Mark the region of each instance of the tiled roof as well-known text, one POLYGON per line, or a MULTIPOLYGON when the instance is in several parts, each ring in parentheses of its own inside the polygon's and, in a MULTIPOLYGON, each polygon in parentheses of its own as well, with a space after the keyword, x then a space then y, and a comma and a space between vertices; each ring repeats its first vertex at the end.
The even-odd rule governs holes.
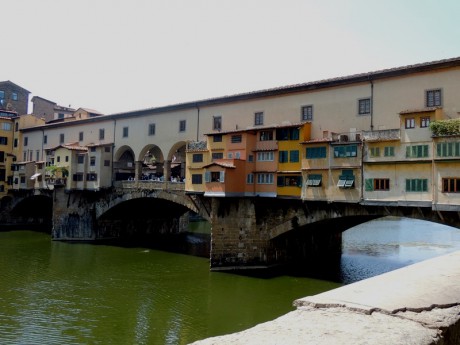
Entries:
POLYGON ((432 112, 436 110, 436 109, 440 109, 442 107, 423 107, 425 108, 412 109, 408 109, 400 112, 399 114, 403 115, 406 114, 420 113, 425 112, 432 112))
POLYGON ((307 141, 302 142, 299 144, 309 144, 322 143, 326 143, 334 141, 332 138, 319 138, 315 139, 311 139, 307 141))
POLYGON ((207 133, 204 134, 209 136, 213 135, 219 135, 226 134, 239 133, 255 131, 259 131, 271 129, 288 128, 296 127, 300 127, 306 123, 307 122, 292 123, 285 121, 284 123, 261 126, 254 126, 248 127, 244 129, 238 129, 226 131, 218 131, 207 133))
POLYGON ((212 166, 215 165, 220 166, 226 168, 237 168, 232 163, 226 162, 213 162, 207 165, 203 166, 203 168, 207 168, 212 166))

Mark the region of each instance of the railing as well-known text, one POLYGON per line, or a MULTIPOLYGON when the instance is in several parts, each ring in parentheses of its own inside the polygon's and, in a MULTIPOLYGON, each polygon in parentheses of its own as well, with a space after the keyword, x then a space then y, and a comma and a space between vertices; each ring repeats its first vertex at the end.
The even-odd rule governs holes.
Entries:
POLYGON ((157 190, 180 191, 185 191, 185 182, 156 181, 150 180, 140 180, 138 181, 134 180, 132 181, 126 180, 122 181, 115 181, 114 184, 115 187, 126 189, 134 189, 153 190, 157 190))
POLYGON ((400 129, 389 129, 385 130, 366 131, 362 131, 363 138, 366 140, 389 140, 393 139, 398 140, 400 139, 400 129))

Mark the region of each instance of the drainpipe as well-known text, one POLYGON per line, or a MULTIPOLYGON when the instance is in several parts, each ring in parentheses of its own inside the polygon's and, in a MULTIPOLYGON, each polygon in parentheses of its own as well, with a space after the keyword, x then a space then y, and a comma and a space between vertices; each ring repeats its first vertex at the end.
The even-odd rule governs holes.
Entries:
POLYGON ((115 145, 116 127, 116 119, 114 119, 114 125, 113 136, 112 153, 112 167, 111 172, 112 174, 111 179, 112 183, 111 183, 113 188, 114 186, 114 151, 115 145))
POLYGON ((200 118, 200 109, 198 105, 199 104, 196 104, 197 112, 197 128, 196 139, 197 143, 199 139, 199 134, 200 118))
POLYGON ((374 85, 372 80, 368 75, 368 79, 370 83, 371 87, 371 97, 370 114, 370 130, 373 131, 373 115, 374 101, 373 103, 374 97, 374 85))

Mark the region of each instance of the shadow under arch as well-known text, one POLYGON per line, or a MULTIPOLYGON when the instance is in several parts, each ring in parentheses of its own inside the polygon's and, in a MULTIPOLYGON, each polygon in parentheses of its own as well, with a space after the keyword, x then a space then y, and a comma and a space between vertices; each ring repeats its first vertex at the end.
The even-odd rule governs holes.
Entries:
POLYGON ((172 163, 170 169, 171 173, 170 177, 176 177, 181 179, 181 180, 185 178, 186 168, 185 170, 186 156, 186 141, 179 141, 173 145, 168 153, 167 160, 172 163))
POLYGON ((53 213, 53 201, 51 196, 43 195, 33 195, 24 198, 14 205, 10 212, 10 223, 14 228, 28 230, 34 230, 51 233, 53 213))

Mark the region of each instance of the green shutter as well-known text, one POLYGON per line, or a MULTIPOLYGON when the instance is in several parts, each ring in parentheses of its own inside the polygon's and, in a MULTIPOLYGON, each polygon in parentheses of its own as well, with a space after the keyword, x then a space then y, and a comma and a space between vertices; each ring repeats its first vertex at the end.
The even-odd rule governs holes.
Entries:
POLYGON ((411 181, 410 179, 406 179, 406 191, 411 191, 411 181))
POLYGON ((372 179, 365 179, 365 190, 368 191, 373 191, 374 189, 374 180, 372 179))

